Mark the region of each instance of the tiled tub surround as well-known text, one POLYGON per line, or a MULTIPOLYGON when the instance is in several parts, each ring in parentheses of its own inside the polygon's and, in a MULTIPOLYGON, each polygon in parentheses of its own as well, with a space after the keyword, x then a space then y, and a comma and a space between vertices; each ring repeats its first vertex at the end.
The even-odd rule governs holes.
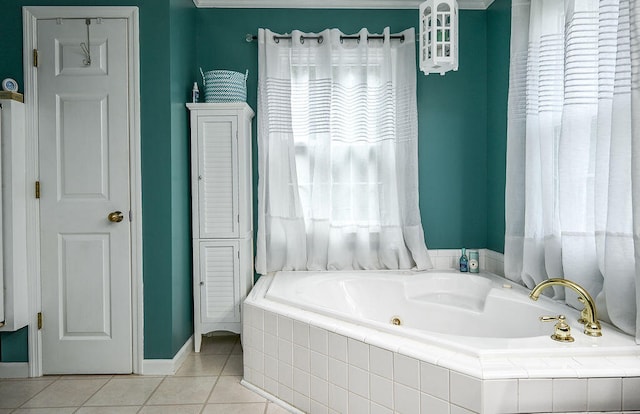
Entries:
MULTIPOLYGON (((533 339, 549 346, 551 352, 543 351, 533 358, 519 349, 473 353, 465 349, 398 336, 362 325, 357 321, 348 322, 266 299, 265 295, 274 277, 267 276, 260 279, 244 303, 243 345, 244 349, 244 384, 270 398, 311 413, 427 413, 431 414, 496 413, 601 412, 616 412, 640 410, 640 349, 629 340, 629 347, 613 347, 608 354, 593 354, 587 347, 574 345, 596 343, 574 328, 575 344, 555 343, 545 336, 533 339)), ((377 300, 384 302, 386 292, 381 292, 377 300)), ((566 309, 569 320, 576 315, 566 309)))

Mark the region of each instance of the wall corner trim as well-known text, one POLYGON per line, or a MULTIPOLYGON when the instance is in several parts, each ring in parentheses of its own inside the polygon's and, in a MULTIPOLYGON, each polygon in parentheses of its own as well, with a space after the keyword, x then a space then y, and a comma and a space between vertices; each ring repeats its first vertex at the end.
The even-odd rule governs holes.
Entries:
POLYGON ((29 378, 29 362, 17 362, 15 363, 7 362, 4 363, 0 363, 0 379, 17 378, 29 378))
POLYGON ((192 335, 185 343, 172 359, 143 359, 141 375, 174 375, 191 352, 193 348, 194 337, 192 335))

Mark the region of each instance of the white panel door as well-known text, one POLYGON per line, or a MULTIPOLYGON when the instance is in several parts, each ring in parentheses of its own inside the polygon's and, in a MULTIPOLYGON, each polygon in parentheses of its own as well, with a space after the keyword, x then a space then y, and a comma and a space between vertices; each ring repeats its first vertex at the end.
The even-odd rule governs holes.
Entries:
POLYGON ((199 209, 199 238, 239 238, 238 229, 239 222, 238 201, 237 116, 203 116, 198 118, 198 129, 199 209))
POLYGON ((41 234, 41 270, 43 325, 43 374, 132 373, 132 346, 130 200, 128 78, 127 23, 125 19, 92 19, 89 24, 91 63, 81 49, 81 43, 87 42, 87 26, 84 19, 64 19, 60 20, 39 20, 37 26, 39 61, 37 72, 38 105, 39 159, 41 189, 40 212, 41 234))

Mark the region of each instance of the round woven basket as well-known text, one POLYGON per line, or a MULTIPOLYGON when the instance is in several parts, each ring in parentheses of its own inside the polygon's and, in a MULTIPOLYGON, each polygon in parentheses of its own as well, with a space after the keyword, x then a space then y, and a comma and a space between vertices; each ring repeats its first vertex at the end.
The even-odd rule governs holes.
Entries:
POLYGON ((205 72, 200 69, 203 78, 205 102, 209 103, 220 102, 246 102, 246 82, 248 75, 248 69, 245 74, 238 72, 226 70, 213 70, 205 72))

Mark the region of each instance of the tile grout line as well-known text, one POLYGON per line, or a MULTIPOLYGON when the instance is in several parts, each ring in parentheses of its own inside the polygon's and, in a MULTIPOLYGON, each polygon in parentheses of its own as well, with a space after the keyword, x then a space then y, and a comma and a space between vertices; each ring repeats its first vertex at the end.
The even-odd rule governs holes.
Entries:
MULTIPOLYGON (((79 405, 77 410, 74 411, 74 413, 80 409, 82 407, 95 395, 102 389, 112 380, 114 376, 110 376, 108 380, 86 399, 79 405)), ((83 380, 81 377, 79 380, 83 380)))
POLYGON ((163 383, 164 383, 168 376, 165 375, 164 377, 163 375, 161 380, 154 389, 149 395, 143 403, 138 411, 139 412, 146 406, 149 401, 158 390, 163 383))
POLYGON ((167 377, 166 375, 161 377, 162 378, 161 380, 156 386, 153 390, 141 405, 137 412, 138 413, 139 413, 143 410, 147 403, 152 397, 156 392, 167 377))
MULTIPOLYGON (((239 344, 240 344, 242 353, 238 354, 242 357, 243 360, 242 369, 242 374, 240 375, 241 379, 244 379, 244 349, 241 342, 240 336, 239 335, 237 341, 235 345, 234 343, 234 349, 236 344, 239 344)), ((273 402, 265 398, 265 400, 263 414, 268 414, 270 404, 273 402)))
POLYGON ((208 402, 212 395, 217 385, 220 380, 221 375, 218 375, 212 387, 204 401, 204 402, 199 413, 203 413, 207 406, 208 402))
POLYGON ((14 412, 19 409, 24 407, 25 403, 26 404, 45 390, 62 378, 62 377, 59 376, 41 390, 30 398, 25 401, 20 405, 18 407, 14 407, 11 412, 14 412))
POLYGON ((213 386, 209 392, 206 398, 200 411, 201 414, 203 413, 206 408, 209 401, 218 383, 226 365, 230 356, 235 345, 235 341, 234 340, 234 344, 229 351, 226 359, 225 362, 222 367, 219 374, 216 379, 213 386))
POLYGON ((234 344, 228 354, 220 372, 219 376, 222 376, 225 369, 227 365, 228 364, 232 354, 232 351, 235 345, 235 341, 234 344))
MULTIPOLYGON (((136 413, 138 414, 139 413, 143 410, 147 403, 155 393, 157 390, 167 377, 166 374, 165 376, 161 376, 161 380, 156 386, 146 399, 145 399, 136 413)), ((145 376, 141 376, 142 378, 145 376)))

